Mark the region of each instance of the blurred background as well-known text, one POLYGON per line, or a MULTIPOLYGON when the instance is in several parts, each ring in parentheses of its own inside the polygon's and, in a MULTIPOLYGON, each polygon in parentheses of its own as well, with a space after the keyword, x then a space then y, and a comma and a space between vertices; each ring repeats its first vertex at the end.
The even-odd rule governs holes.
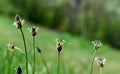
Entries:
POLYGON ((116 48, 120 48, 120 30, 119 25, 120 21, 120 1, 118 0, 1 0, 0 3, 0 14, 5 15, 14 16, 17 14, 21 15, 21 17, 25 18, 31 22, 38 24, 39 24, 42 26, 47 27, 51 29, 55 30, 59 32, 67 32, 73 35, 79 36, 84 38, 93 40, 94 39, 98 39, 103 41, 107 43, 116 48))
MULTIPOLYGON (((88 74, 89 72, 90 65, 92 55, 94 51, 93 46, 91 42, 92 41, 97 39, 103 42, 103 46, 98 51, 97 56, 103 56, 107 58, 107 59, 103 72, 103 74, 120 74, 119 70, 120 68, 120 59, 119 55, 120 43, 120 0, 0 0, 0 36, 1 34, 0 43, 0 59, 4 60, 6 53, 6 46, 9 42, 15 44, 15 45, 23 50, 23 44, 21 36, 19 31, 13 26, 12 25, 14 21, 14 18, 16 14, 20 15, 21 19, 24 19, 26 22, 22 29, 23 29, 25 36, 26 39, 29 56, 32 61, 32 57, 33 53, 31 47, 32 49, 32 43, 31 36, 27 28, 30 27, 34 26, 34 25, 39 27, 39 29, 36 38, 36 45, 40 46, 42 50, 48 65, 49 66, 50 74, 56 74, 57 66, 57 57, 56 44, 55 39, 58 38, 62 41, 63 39, 67 42, 63 45, 62 56, 62 60, 61 73, 59 74, 88 74)), ((1 73, 4 74, 16 74, 15 68, 19 65, 21 65, 23 69, 23 74, 25 74, 25 59, 22 54, 17 51, 14 51, 14 55, 12 51, 11 53, 10 51, 10 56, 11 58, 6 61, 6 67, 5 73, 1 73)), ((46 71, 43 63, 42 62, 40 54, 36 52, 36 59, 37 57, 36 64, 37 64, 36 69, 36 74, 46 74, 46 71)), ((98 74, 99 70, 97 64, 94 68, 94 74, 98 74)), ((0 63, 0 72, 2 72, 4 61, 0 63)), ((31 74, 32 70, 30 66, 29 67, 29 73, 31 74)))

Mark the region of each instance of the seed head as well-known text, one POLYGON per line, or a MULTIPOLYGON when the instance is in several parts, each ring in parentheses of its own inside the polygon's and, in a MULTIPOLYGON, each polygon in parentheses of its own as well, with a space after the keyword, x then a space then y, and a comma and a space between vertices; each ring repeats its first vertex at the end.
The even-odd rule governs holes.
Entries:
POLYGON ((102 57, 96 57, 95 60, 97 63, 99 67, 104 67, 105 61, 106 63, 106 58, 102 57))
POLYGON ((37 46, 36 47, 37 51, 40 53, 41 53, 41 49, 37 46))
POLYGON ((65 41, 64 39, 61 43, 57 38, 56 40, 56 49, 59 51, 57 52, 61 52, 62 48, 62 46, 65 42, 65 41))
POLYGON ((22 69, 19 65, 17 68, 17 74, 22 74, 22 69))
POLYGON ((91 43, 95 46, 94 47, 96 50, 102 46, 102 42, 98 40, 95 40, 91 43))
POLYGON ((23 24, 24 24, 24 20, 21 21, 21 19, 19 15, 16 15, 15 18, 14 26, 15 25, 17 29, 21 29, 23 24))
POLYGON ((57 47, 58 52, 60 52, 62 49, 62 45, 63 44, 59 43, 58 42, 57 47))
POLYGON ((7 48, 10 49, 14 49, 15 45, 14 47, 14 44, 7 44, 7 48))
POLYGON ((20 19, 19 15, 16 15, 15 17, 15 21, 20 21, 20 19))
POLYGON ((39 28, 34 26, 35 27, 29 28, 28 29, 32 35, 33 36, 35 36, 36 35, 39 28))

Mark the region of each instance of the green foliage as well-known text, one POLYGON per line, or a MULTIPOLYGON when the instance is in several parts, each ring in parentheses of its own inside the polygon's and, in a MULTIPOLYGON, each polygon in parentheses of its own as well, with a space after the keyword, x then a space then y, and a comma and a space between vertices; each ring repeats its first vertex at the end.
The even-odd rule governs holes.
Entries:
MULTIPOLYGON (((72 36, 66 33, 64 33, 59 36, 58 35, 58 34, 50 30, 43 28, 42 29, 39 25, 39 30, 36 37, 36 44, 40 47, 44 54, 47 61, 48 66, 50 71, 50 74, 56 74, 57 66, 57 52, 55 44, 56 44, 55 39, 58 38, 66 40, 66 42, 63 47, 63 49, 61 53, 62 61, 62 72, 65 72, 65 74, 77 74, 81 73, 82 74, 86 74, 89 72, 90 62, 91 55, 93 54, 93 46, 91 43, 91 41, 88 41, 84 39, 78 37, 72 36)), ((9 18, 4 16, 0 16, 0 32, 1 36, 0 41, 1 41, 0 46, 1 50, 0 55, 1 63, 0 68, 0 72, 2 72, 3 64, 5 63, 1 60, 3 60, 7 50, 6 45, 6 44, 10 43, 14 43, 14 44, 22 49, 23 49, 22 41, 21 39, 20 32, 13 27, 15 26, 12 26, 14 20, 10 20, 13 18, 9 18)), ((114 50, 110 50, 113 48, 111 48, 107 45, 103 43, 103 47, 98 50, 98 54, 97 55, 106 57, 108 59, 106 62, 103 72, 105 74, 114 74, 119 73, 120 66, 119 65, 119 60, 120 62, 119 56, 119 52, 114 50)), ((25 60, 24 55, 18 52, 19 51, 9 52, 10 56, 9 55, 10 59, 7 60, 10 60, 5 62, 7 62, 5 68, 8 69, 4 71, 6 72, 5 74, 9 71, 9 74, 15 74, 16 73, 16 69, 18 65, 21 65, 23 70, 23 74, 25 73, 25 60), (8 64, 9 63, 11 64, 8 64)), ((32 47, 31 34, 30 36, 28 29, 27 31, 28 25, 25 24, 23 28, 23 29, 25 33, 27 44, 28 50, 29 48, 28 52, 29 58, 30 56, 32 61, 33 60, 30 54, 32 53, 31 50, 32 52, 31 45, 32 47)), ((36 62, 37 64, 36 69, 36 73, 38 74, 43 73, 41 74, 46 74, 45 68, 40 56, 39 53, 36 53, 36 62)), ((98 74, 98 69, 97 65, 95 65, 94 70, 94 74, 98 74)), ((31 71, 30 63, 29 65, 29 74, 33 73, 31 71)), ((28 24, 33 25, 35 24, 28 23, 28 24)))

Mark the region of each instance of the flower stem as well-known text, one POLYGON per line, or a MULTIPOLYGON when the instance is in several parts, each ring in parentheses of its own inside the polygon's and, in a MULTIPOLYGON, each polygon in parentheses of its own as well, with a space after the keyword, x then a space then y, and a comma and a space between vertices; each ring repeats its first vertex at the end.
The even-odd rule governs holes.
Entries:
POLYGON ((100 74, 102 74, 102 68, 100 66, 99 71, 100 69, 100 74))
POLYGON ((15 52, 14 51, 11 53, 9 53, 8 60, 8 73, 6 74, 12 73, 12 67, 13 69, 12 64, 13 64, 14 54, 15 52), (12 58, 11 59, 11 57, 12 57, 12 58))
POLYGON ((5 69, 5 63, 8 58, 9 54, 9 50, 7 49, 6 55, 3 61, 4 65, 3 63, 3 74, 6 74, 4 73, 5 69))
POLYGON ((47 74, 49 74, 49 72, 47 64, 44 57, 42 53, 41 54, 43 61, 44 64, 46 68, 47 72, 47 74))
POLYGON ((60 68, 60 52, 58 52, 58 65, 57 74, 59 74, 60 68))
POLYGON ((33 74, 35 74, 35 36, 33 36, 33 52, 34 52, 33 56, 34 60, 33 65, 33 74))
POLYGON ((95 49, 93 56, 91 65, 90 74, 92 74, 93 68, 94 63, 93 65, 94 61, 96 55, 96 51, 95 49))
MULTIPOLYGON (((24 56, 25 57, 26 57, 24 52, 22 51, 23 50, 17 47, 15 47, 15 49, 22 53, 24 56)), ((32 68, 33 71, 32 61, 31 63, 31 61, 29 57, 28 56, 28 61, 30 64, 32 68)))
POLYGON ((28 74, 28 59, 27 50, 26 43, 25 39, 24 34, 21 28, 20 29, 23 39, 24 46, 25 50, 26 62, 26 74, 28 74))

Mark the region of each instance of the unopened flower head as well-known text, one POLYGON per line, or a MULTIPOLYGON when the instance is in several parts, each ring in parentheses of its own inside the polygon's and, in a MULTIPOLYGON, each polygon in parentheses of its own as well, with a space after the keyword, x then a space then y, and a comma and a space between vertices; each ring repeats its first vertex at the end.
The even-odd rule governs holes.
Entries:
POLYGON ((22 21, 19 15, 16 15, 15 18, 15 22, 12 24, 15 25, 17 29, 18 29, 22 28, 22 24, 23 25, 25 21, 23 19, 22 21))
POLYGON ((40 53, 41 53, 41 49, 37 46, 36 47, 37 51, 40 53))
POLYGON ((14 49, 15 48, 14 44, 7 44, 7 48, 10 49, 14 49))
POLYGON ((22 74, 22 70, 21 66, 18 66, 17 69, 17 74, 22 74))
POLYGON ((33 36, 35 36, 36 35, 39 28, 34 26, 35 27, 29 28, 28 29, 32 35, 33 36))
POLYGON ((62 49, 62 45, 66 42, 64 39, 61 43, 57 38, 56 41, 56 47, 59 53, 62 49))
POLYGON ((96 57, 95 60, 97 63, 99 67, 104 67, 105 61, 106 63, 106 58, 102 57, 96 57))
POLYGON ((98 40, 95 40, 91 43, 93 44, 95 49, 97 50, 98 48, 102 46, 102 42, 98 40))

